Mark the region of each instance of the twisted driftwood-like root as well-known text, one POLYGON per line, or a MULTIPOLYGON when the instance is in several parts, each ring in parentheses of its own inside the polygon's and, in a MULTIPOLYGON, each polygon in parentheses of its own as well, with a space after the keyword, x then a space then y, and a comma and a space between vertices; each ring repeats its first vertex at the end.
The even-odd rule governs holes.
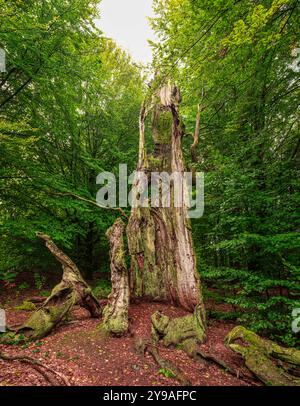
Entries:
POLYGON ((106 234, 110 242, 111 275, 112 291, 108 298, 108 302, 103 311, 104 318, 103 321, 103 326, 105 330, 114 335, 120 336, 127 332, 128 328, 128 316, 129 298, 130 294, 129 289, 129 282, 128 271, 126 266, 125 257, 124 239, 125 225, 120 217, 107 232, 106 234))
POLYGON ((266 385, 283 386, 300 386, 300 351, 293 348, 284 348, 269 340, 264 339, 252 332, 241 326, 237 326, 226 336, 225 341, 226 345, 234 351, 238 353, 244 358, 246 367, 261 381, 266 385))
POLYGON ((26 320, 24 324, 13 332, 9 332, 1 338, 1 342, 16 340, 20 341, 29 339, 34 340, 43 338, 50 333, 53 329, 67 318, 71 310, 75 305, 79 305, 87 309, 90 313, 92 317, 99 317, 101 314, 101 306, 93 294, 90 288, 82 277, 79 270, 72 260, 58 248, 48 236, 41 233, 37 233, 38 237, 45 241, 46 246, 55 257, 61 264, 63 269, 63 274, 61 282, 54 287, 50 295, 40 307, 26 320))

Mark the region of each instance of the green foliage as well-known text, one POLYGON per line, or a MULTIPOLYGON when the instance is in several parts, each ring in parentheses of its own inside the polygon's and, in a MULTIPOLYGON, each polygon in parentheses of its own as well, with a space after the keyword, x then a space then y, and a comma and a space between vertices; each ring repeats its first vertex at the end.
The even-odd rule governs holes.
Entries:
POLYGON ((25 338, 24 334, 16 334, 13 332, 7 332, 9 333, 5 333, 5 344, 9 345, 13 345, 17 346, 23 343, 25 339, 25 338))
POLYGON ((0 271, 0 280, 4 282, 13 282, 15 279, 17 275, 17 273, 9 269, 5 271, 0 271))
POLYGON ((176 376, 170 369, 166 368, 160 368, 158 371, 158 373, 162 375, 167 378, 175 378, 176 376))
POLYGON ((40 295, 43 297, 47 297, 50 296, 51 292, 46 290, 45 290, 41 292, 40 291, 40 295))
POLYGON ((221 311, 213 310, 209 312, 209 314, 210 318, 218 320, 237 320, 241 313, 240 313, 233 311, 221 311))
POLYGON ((96 285, 93 289, 93 294, 99 299, 103 298, 107 298, 108 296, 111 292, 111 284, 109 281, 105 280, 99 280, 96 285))
POLYGON ((34 275, 34 281, 36 289, 40 290, 45 286, 46 278, 45 276, 40 274, 41 273, 35 272, 34 275))
MULTIPOLYGON (((108 245, 105 235, 106 229, 113 223, 115 216, 113 212, 101 210, 75 196, 95 201, 97 189, 96 176, 103 170, 117 173, 119 163, 129 163, 129 169, 133 169, 137 153, 138 118, 143 88, 140 69, 132 63, 131 58, 111 40, 104 37, 93 23, 98 16, 98 1, 94 0, 68 0, 56 0, 44 3, 24 1, 8 2, 1 0, 0 33, 0 47, 6 50, 6 72, 0 73, 0 226, 0 280, 12 280, 15 273, 23 269, 38 270, 59 269, 55 261, 35 235, 36 230, 50 235, 76 262, 86 277, 90 277, 108 261, 108 245)), ((35 277, 37 288, 42 289, 43 281, 35 277)))
POLYGON ((18 285, 18 290, 22 290, 20 291, 28 289, 30 286, 27 282, 23 282, 18 285))

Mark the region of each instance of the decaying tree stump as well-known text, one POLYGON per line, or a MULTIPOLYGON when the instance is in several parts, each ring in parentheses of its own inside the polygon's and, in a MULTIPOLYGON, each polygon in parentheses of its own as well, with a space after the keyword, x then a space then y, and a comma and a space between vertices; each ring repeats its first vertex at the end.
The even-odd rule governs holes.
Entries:
POLYGON ((127 332, 128 328, 129 287, 128 272, 125 260, 124 236, 125 228, 125 224, 119 217, 110 229, 106 233, 110 243, 111 276, 112 287, 112 291, 108 298, 108 302, 103 311, 104 318, 103 323, 103 327, 109 332, 115 335, 120 336, 127 332))
POLYGON ((72 260, 58 248, 48 236, 41 233, 37 233, 38 237, 45 241, 46 246, 55 257, 61 264, 63 269, 63 274, 61 282, 53 288, 52 292, 39 309, 34 312, 23 325, 12 333, 9 333, 1 340, 24 337, 24 339, 41 339, 51 332, 57 325, 65 320, 74 306, 79 305, 87 309, 90 313, 92 317, 99 317, 101 314, 101 307, 99 303, 92 293, 91 289, 82 277, 79 270, 72 260))
POLYGON ((266 385, 283 386, 300 386, 300 351, 293 348, 284 348, 269 340, 264 339, 252 332, 241 326, 237 326, 229 333, 225 339, 226 345, 234 351, 240 354, 244 358, 246 367, 259 379, 266 385))
POLYGON ((155 312, 151 317, 151 329, 152 339, 156 342, 162 340, 163 345, 167 347, 181 345, 186 352, 191 355, 197 345, 201 343, 205 340, 205 330, 202 319, 197 307, 196 306, 194 313, 181 317, 171 319, 159 311, 155 312))
MULTIPOLYGON (((171 200, 171 207, 141 207, 133 207, 127 228, 128 244, 131 258, 130 281, 132 297, 145 297, 152 300, 170 302, 181 306, 188 310, 193 312, 196 306, 203 325, 205 324, 205 315, 192 238, 190 223, 188 216, 188 208, 183 201, 182 207, 175 207, 174 196, 171 200)), ((162 87, 155 95, 150 107, 142 106, 140 118, 140 133, 138 170, 150 175, 151 172, 184 173, 184 167, 181 142, 184 130, 179 117, 179 105, 181 98, 178 88, 169 84, 162 87), (147 115, 152 111, 152 136, 154 147, 152 154, 147 154, 145 147, 145 122, 147 115)), ((171 196, 174 191, 174 186, 171 181, 171 196)))

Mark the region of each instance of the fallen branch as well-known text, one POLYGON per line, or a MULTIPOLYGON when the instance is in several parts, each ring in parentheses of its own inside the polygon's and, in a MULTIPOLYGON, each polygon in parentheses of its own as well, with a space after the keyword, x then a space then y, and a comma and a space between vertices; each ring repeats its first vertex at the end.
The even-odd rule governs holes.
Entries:
POLYGON ((5 361, 18 361, 24 363, 30 364, 53 386, 60 386, 62 385, 57 385, 57 382, 56 382, 48 375, 39 368, 43 368, 59 378, 64 384, 66 386, 71 386, 71 385, 67 378, 63 374, 56 371, 49 367, 50 366, 45 365, 39 361, 27 356, 9 356, 4 354, 0 352, 0 359, 4 360, 5 361))

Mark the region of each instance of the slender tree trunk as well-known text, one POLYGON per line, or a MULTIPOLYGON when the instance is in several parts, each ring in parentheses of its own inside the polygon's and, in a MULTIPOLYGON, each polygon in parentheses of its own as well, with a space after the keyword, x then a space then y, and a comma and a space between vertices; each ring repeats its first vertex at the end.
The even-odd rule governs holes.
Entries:
MULTIPOLYGON (((189 210, 184 203, 181 207, 174 207, 174 197, 171 201, 171 207, 137 207, 132 209, 127 230, 128 244, 131 258, 130 282, 132 295, 136 297, 147 297, 152 300, 167 301, 180 305, 189 311, 193 311, 197 305, 201 319, 205 324, 205 314, 202 299, 199 277, 197 270, 190 223, 187 215, 189 210)), ((179 104, 181 99, 179 91, 175 86, 169 84, 162 87, 152 102, 152 107, 147 110, 145 106, 142 107, 140 119, 140 144, 138 170, 147 173, 164 171, 170 174, 176 172, 183 174, 185 170, 183 159, 181 141, 183 134, 183 129, 179 114, 179 104), (145 149, 145 121, 148 113, 152 112, 152 137, 154 144, 154 151, 148 156, 145 149)), ((174 192, 174 186, 171 182, 171 192, 174 192)))
POLYGON ((104 328, 111 333, 118 336, 127 332, 128 328, 129 287, 128 272, 126 265, 125 256, 124 240, 123 240, 125 229, 125 223, 119 218, 107 232, 106 234, 109 239, 110 243, 111 273, 112 291, 108 299, 108 302, 103 311, 104 318, 103 323, 104 328))

